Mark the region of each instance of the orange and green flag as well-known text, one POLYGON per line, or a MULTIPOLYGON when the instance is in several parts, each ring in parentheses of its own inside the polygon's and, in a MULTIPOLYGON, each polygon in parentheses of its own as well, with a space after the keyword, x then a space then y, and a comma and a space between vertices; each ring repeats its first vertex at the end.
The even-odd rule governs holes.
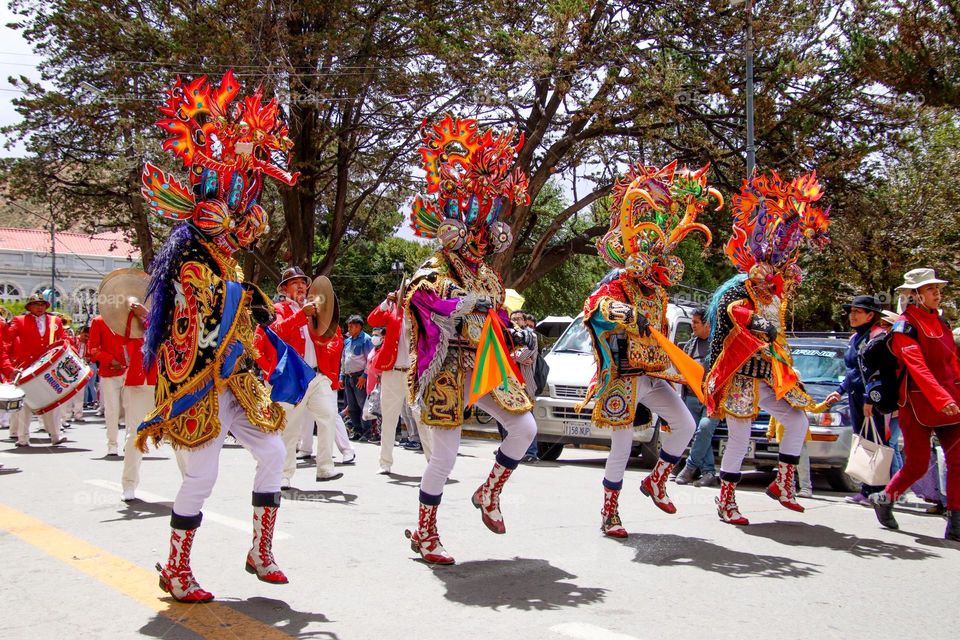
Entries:
POLYGON ((515 362, 508 351, 502 329, 502 321, 493 309, 489 309, 482 329, 477 349, 473 374, 470 384, 467 405, 471 405, 498 386, 506 387, 508 377, 513 376, 523 385, 523 379, 515 362))

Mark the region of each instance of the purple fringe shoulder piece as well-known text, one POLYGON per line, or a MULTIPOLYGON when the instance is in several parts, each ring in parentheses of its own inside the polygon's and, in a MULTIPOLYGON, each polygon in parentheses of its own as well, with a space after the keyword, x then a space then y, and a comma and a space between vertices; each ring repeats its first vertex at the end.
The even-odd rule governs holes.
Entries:
POLYGON ((160 345, 167 336, 172 318, 175 296, 175 284, 182 258, 187 248, 198 242, 196 235, 189 223, 184 222, 174 227, 165 243, 154 259, 151 265, 151 275, 147 291, 146 298, 151 301, 151 308, 148 316, 143 349, 145 367, 149 368, 155 360, 160 345))

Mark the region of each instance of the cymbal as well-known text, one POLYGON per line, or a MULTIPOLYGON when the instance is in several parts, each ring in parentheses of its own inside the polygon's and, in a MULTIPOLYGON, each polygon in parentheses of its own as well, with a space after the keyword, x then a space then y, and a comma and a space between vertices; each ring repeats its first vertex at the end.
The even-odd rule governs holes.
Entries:
POLYGON ((134 316, 130 317, 130 305, 134 302, 146 305, 145 300, 149 277, 144 271, 132 268, 121 268, 113 271, 105 276, 99 286, 97 297, 99 313, 109 328, 116 334, 133 338, 143 338, 144 329, 140 321, 134 316), (128 317, 130 319, 128 332, 128 317))
POLYGON ((331 283, 328 277, 322 275, 315 278, 308 289, 306 296, 306 303, 314 303, 318 309, 308 326, 313 333, 326 338, 334 336, 339 322, 339 305, 331 283))

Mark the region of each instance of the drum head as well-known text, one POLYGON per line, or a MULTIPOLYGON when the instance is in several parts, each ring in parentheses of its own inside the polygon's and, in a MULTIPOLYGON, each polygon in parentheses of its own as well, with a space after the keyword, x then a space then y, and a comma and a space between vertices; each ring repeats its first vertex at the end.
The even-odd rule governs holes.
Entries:
POLYGON ((116 334, 133 338, 142 338, 145 329, 136 317, 130 317, 130 302, 138 302, 146 306, 145 300, 149 277, 143 270, 129 268, 114 270, 102 279, 98 293, 98 301, 99 313, 109 328, 116 334))

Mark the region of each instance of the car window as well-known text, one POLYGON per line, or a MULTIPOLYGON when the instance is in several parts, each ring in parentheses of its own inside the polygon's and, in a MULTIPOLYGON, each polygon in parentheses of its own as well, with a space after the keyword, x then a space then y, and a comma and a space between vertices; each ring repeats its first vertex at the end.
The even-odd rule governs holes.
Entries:
POLYGON ((592 343, 587 330, 582 321, 582 317, 579 316, 566 330, 561 336, 553 347, 552 352, 556 353, 563 352, 592 353, 592 343))
POLYGON ((808 383, 835 383, 841 381, 845 374, 845 368, 842 350, 820 347, 794 347, 791 352, 794 362, 794 366, 803 382, 808 383))
POLYGON ((692 326, 689 322, 681 321, 677 323, 673 342, 681 346, 691 339, 692 335, 692 326))

